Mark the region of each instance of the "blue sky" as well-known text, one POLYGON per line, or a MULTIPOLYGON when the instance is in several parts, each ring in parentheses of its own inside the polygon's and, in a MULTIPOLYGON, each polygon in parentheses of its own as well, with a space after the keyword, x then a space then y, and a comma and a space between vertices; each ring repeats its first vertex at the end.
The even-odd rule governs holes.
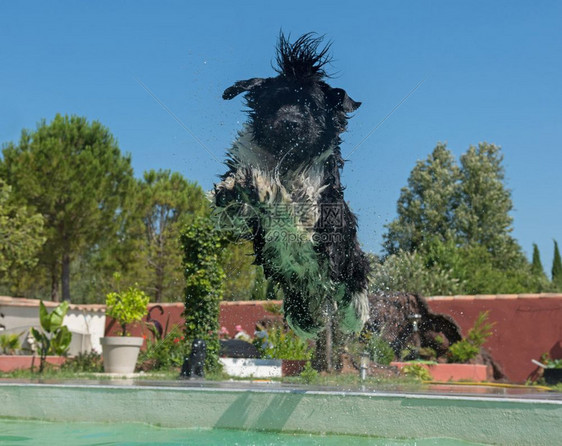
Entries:
POLYGON ((333 86, 345 88, 351 97, 363 104, 352 119, 341 150, 347 156, 422 79, 423 83, 350 157, 343 174, 347 199, 359 216, 361 241, 366 249, 379 253, 385 224, 395 217, 397 197, 417 159, 425 159, 439 141, 446 141, 456 157, 483 140, 503 147, 508 188, 512 189, 514 234, 529 256, 533 242, 538 243, 546 270, 550 272, 554 238, 562 243, 562 34, 560 30, 562 3, 505 1, 309 2, 284 0, 280 2, 145 2, 139 1, 3 2, 0 12, 0 142, 17 141, 22 128, 33 128, 41 118, 52 119, 56 113, 79 114, 110 127, 124 152, 131 152, 136 176, 149 168, 177 170, 209 190, 224 168, 219 162, 245 118, 242 100, 223 101, 220 94, 237 79, 273 76, 274 47, 280 28, 294 36, 313 30, 333 41, 333 86), (142 87, 141 82, 184 124, 185 129, 142 87), (208 154, 192 135, 213 154, 208 154))

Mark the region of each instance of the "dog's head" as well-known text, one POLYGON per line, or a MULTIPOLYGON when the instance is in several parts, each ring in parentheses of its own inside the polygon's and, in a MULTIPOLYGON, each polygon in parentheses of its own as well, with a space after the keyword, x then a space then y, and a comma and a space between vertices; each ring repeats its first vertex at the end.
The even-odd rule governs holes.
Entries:
POLYGON ((223 95, 223 99, 231 99, 244 92, 249 109, 250 123, 254 138, 260 146, 279 156, 285 156, 288 151, 293 152, 291 158, 305 159, 323 151, 331 144, 339 142, 338 135, 345 130, 349 113, 357 109, 361 104, 352 100, 343 89, 331 87, 323 80, 327 75, 323 67, 331 61, 328 53, 330 45, 319 48, 323 38, 310 33, 302 36, 291 44, 281 33, 277 49, 278 76, 270 78, 254 78, 237 82, 226 90, 223 95))

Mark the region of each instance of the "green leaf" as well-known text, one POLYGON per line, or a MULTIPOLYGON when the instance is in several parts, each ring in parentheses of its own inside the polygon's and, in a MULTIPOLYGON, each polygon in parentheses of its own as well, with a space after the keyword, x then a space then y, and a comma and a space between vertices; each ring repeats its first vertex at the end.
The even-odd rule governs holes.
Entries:
POLYGON ((35 328, 33 326, 31 329, 31 333, 34 339, 38 344, 42 344, 45 337, 45 335, 35 328))
POLYGON ((57 330, 55 335, 51 341, 51 352, 56 355, 64 355, 67 351, 70 345, 72 337, 71 333, 66 326, 62 326, 57 330))
POLYGON ((35 328, 33 326, 30 331, 37 344, 39 353, 42 356, 47 353, 50 348, 50 341, 46 334, 41 332, 35 328))
POLYGON ((149 296, 141 290, 136 287, 129 287, 125 292, 119 293, 111 292, 106 295, 106 314, 111 317, 117 320, 119 324, 123 327, 134 322, 141 321, 148 312, 147 308, 149 301, 149 296))
POLYGON ((44 301, 40 301, 40 306, 39 313, 41 326, 45 331, 50 332, 51 332, 51 319, 47 310, 43 302, 44 301))
POLYGON ((67 312, 70 304, 66 301, 64 301, 54 309, 50 316, 50 328, 49 332, 54 332, 62 326, 63 320, 67 312))

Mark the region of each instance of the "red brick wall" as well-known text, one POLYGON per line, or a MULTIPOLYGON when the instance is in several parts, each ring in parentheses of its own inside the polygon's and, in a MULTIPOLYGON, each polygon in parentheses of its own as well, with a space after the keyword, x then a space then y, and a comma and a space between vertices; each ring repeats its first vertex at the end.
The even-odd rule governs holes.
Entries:
MULTIPOLYGON (((537 368, 531 363, 531 359, 539 359, 542 353, 548 352, 554 357, 562 358, 562 295, 545 294, 520 295, 433 297, 427 299, 432 311, 451 315, 460 326, 464 336, 473 325, 476 318, 481 311, 490 310, 489 320, 496 323, 491 336, 485 346, 502 367, 509 380, 515 382, 523 382, 536 372, 537 368)), ((268 314, 263 307, 263 302, 252 301, 248 302, 221 302, 219 319, 220 326, 225 326, 233 336, 237 325, 241 325, 246 332, 253 335, 256 322, 268 314)), ((169 318, 170 325, 183 323, 181 316, 183 304, 161 304, 166 313, 162 316, 156 310, 152 312, 153 317, 164 325, 169 318)), ((106 324, 106 333, 116 333, 116 325, 109 319, 106 324)), ((134 327, 132 331, 135 336, 144 332, 140 327, 134 327)))

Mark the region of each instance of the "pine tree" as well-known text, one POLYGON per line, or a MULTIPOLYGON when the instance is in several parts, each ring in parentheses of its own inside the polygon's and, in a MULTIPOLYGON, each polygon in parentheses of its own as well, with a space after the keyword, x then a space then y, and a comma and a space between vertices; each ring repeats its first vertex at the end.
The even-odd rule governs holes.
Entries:
POLYGON ((138 244, 136 273, 140 284, 156 302, 181 300, 185 285, 182 269, 182 260, 180 238, 182 228, 197 216, 203 216, 209 213, 208 202, 201 187, 185 179, 180 173, 167 170, 145 171, 142 179, 137 182, 137 196, 135 206, 135 213, 140 219, 142 236, 138 244))
POLYGON ((0 281, 7 279, 16 279, 20 271, 30 269, 36 265, 38 260, 38 254, 45 240, 43 227, 44 223, 42 216, 31 211, 24 206, 19 206, 12 199, 13 194, 12 188, 0 179, 0 281))
POLYGON ((552 283, 556 291, 562 291, 562 262, 557 242, 555 239, 554 244, 554 255, 552 269, 552 283))
MULTIPOLYGON (((63 300, 70 300, 70 285, 71 263, 90 247, 116 235, 120 224, 120 211, 134 181, 130 155, 123 156, 114 138, 108 129, 97 121, 87 122, 86 118, 77 116, 62 116, 57 114, 52 122, 41 121, 35 131, 23 131, 19 144, 9 143, 3 150, 3 159, 0 163, 0 174, 13 188, 14 193, 21 204, 31 207, 44 218, 46 239, 39 256, 39 268, 48 273, 51 283, 51 298, 58 301, 60 285, 63 300)), ((44 274, 35 274, 33 279, 37 281, 44 274)))

